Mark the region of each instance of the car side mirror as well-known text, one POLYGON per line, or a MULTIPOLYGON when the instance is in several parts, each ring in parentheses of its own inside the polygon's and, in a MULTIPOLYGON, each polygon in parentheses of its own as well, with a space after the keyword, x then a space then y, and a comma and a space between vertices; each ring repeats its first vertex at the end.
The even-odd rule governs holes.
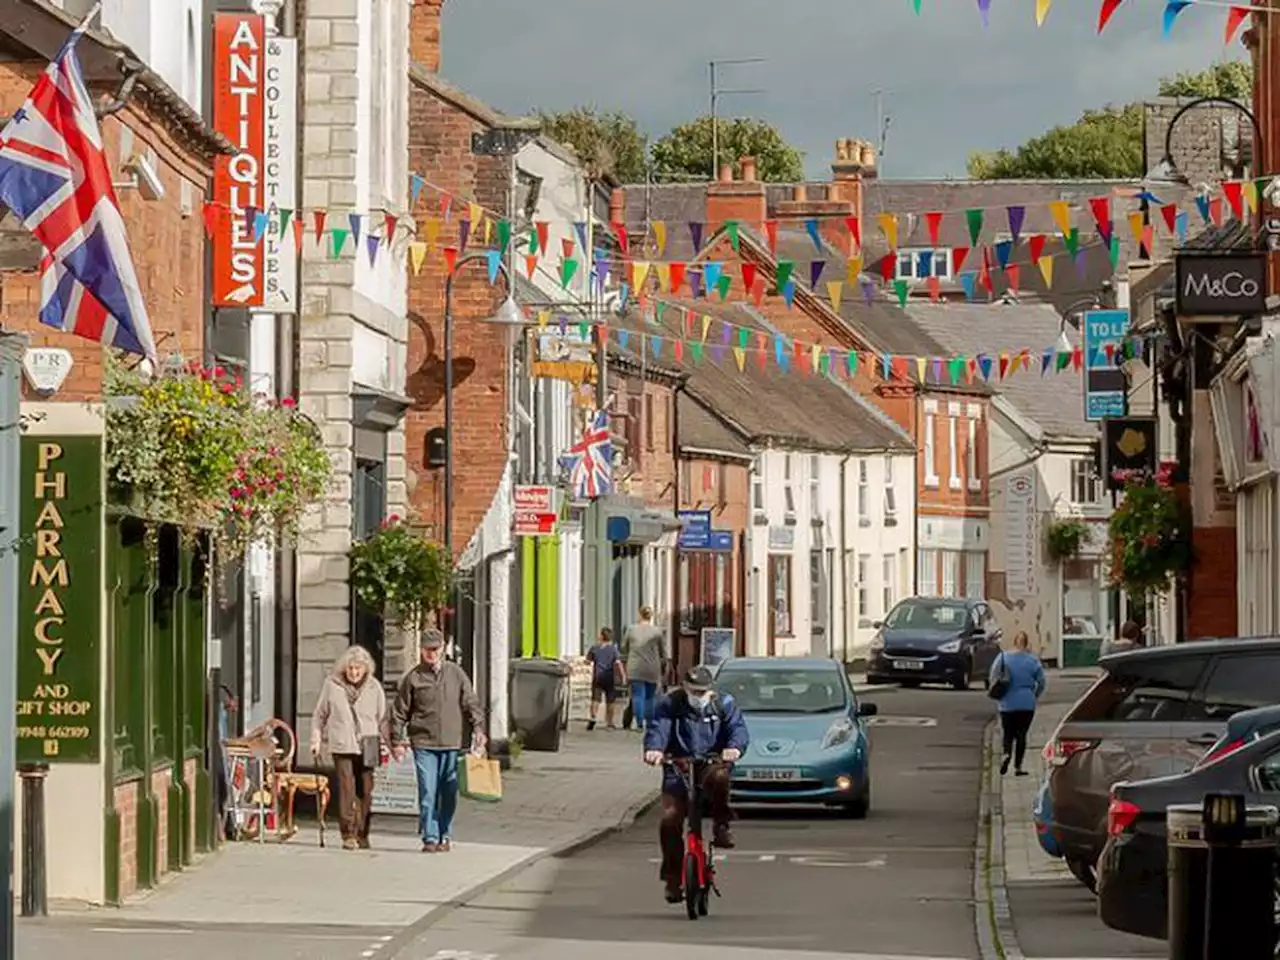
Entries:
POLYGON ((878 715, 878 708, 877 704, 870 702, 859 702, 857 709, 857 717, 871 717, 878 715))
POLYGON ((884 625, 883 621, 878 620, 872 622, 872 627, 876 629, 881 629, 884 625))

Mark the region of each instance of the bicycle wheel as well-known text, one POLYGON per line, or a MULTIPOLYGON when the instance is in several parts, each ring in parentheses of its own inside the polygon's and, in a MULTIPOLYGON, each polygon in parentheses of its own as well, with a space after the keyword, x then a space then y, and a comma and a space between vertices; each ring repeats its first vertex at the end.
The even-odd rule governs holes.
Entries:
POLYGON ((704 882, 701 886, 697 907, 699 916, 707 916, 708 912, 712 886, 714 882, 715 872, 715 849, 713 845, 709 845, 705 853, 706 861, 705 865, 704 882))
POLYGON ((686 854, 684 861, 684 895, 687 914, 690 920, 696 920, 700 914, 699 907, 699 901, 702 895, 702 885, 699 881, 699 872, 697 862, 693 856, 686 854))

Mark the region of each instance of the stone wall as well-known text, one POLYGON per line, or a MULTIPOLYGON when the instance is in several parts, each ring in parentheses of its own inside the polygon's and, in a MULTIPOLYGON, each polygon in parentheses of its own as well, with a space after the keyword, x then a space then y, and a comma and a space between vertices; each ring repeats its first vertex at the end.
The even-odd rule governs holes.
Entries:
MULTIPOLYGON (((1223 180, 1240 176, 1251 152, 1252 128, 1246 116, 1239 110, 1220 104, 1204 104, 1191 109, 1177 122, 1171 147, 1173 163, 1195 186, 1204 183, 1215 185, 1223 180)), ((1169 124, 1182 106, 1192 102, 1192 98, 1161 98, 1144 103, 1144 126, 1145 168, 1151 171, 1163 158, 1169 124)))

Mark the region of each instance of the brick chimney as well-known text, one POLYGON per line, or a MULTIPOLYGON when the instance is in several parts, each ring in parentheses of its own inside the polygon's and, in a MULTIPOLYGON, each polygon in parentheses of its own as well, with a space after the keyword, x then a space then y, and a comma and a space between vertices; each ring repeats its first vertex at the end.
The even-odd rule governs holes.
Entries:
POLYGON ((853 254, 853 241, 845 222, 849 216, 863 217, 863 178, 869 170, 874 177, 874 148, 858 141, 841 140, 836 142, 836 158, 832 165, 833 175, 831 183, 799 184, 793 186, 791 199, 776 202, 774 213, 778 219, 791 222, 796 229, 807 219, 818 219, 820 233, 829 244, 847 258, 853 254))
POLYGON ((741 174, 741 180, 734 180, 732 164, 722 165, 718 179, 706 187, 706 221, 711 229, 715 229, 729 219, 758 227, 767 217, 767 206, 765 185, 756 179, 756 161, 754 157, 742 157, 738 164, 741 174))
POLYGON ((431 73, 438 72, 440 67, 440 24, 442 9, 446 0, 413 0, 410 24, 410 59, 431 73))

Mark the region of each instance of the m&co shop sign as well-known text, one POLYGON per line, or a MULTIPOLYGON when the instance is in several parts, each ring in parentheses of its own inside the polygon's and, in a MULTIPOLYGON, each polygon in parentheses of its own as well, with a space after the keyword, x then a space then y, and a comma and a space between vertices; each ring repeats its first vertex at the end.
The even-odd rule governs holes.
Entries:
POLYGON ((102 526, 102 439, 91 436, 54 437, 21 438, 19 629, 17 680, 16 754, 19 763, 99 761, 101 736, 102 526))
POLYGON ((233 144, 237 153, 216 159, 213 200, 219 215, 213 235, 213 294, 215 306, 258 308, 273 312, 296 312, 297 251, 282 222, 281 210, 294 210, 297 180, 296 101, 297 46, 294 38, 266 37, 264 17, 245 14, 217 14, 214 23, 213 66, 214 90, 213 127, 233 144))

